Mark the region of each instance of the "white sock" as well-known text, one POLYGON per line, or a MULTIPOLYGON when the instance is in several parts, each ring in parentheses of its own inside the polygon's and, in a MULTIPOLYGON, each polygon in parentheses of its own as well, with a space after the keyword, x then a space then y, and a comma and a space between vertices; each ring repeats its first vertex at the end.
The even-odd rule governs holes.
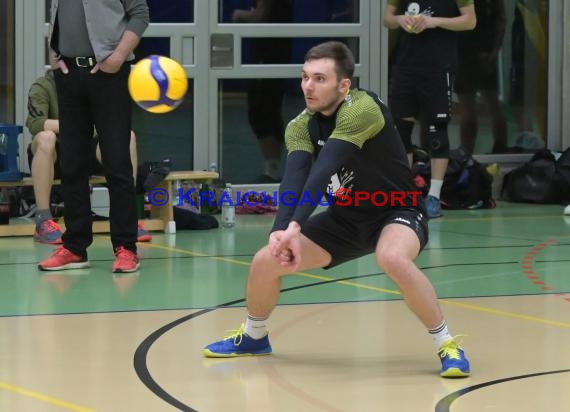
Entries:
POLYGON ((429 191, 428 196, 430 195, 435 197, 439 199, 440 197, 441 189, 443 184, 443 180, 433 179, 431 179, 430 183, 430 187, 429 191))
POLYGON ((53 219, 50 209, 44 209, 40 210, 37 210, 35 214, 35 220, 36 226, 38 226, 42 223, 47 220, 53 219))
POLYGON ((439 350, 444 343, 452 339, 452 336, 450 335, 445 319, 440 325, 432 329, 427 330, 432 337, 434 341, 435 347, 439 350))
POLYGON ((248 314, 245 324, 244 332, 250 337, 254 339, 260 339, 267 335, 266 320, 268 319, 265 317, 254 317, 248 314))

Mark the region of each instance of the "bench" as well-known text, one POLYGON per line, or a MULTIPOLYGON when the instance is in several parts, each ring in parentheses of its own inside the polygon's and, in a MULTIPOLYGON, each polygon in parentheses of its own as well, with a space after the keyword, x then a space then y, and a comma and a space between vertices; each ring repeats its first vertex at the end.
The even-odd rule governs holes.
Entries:
MULTIPOLYGON (((151 206, 150 219, 144 219, 145 229, 152 231, 163 231, 166 233, 176 233, 176 228, 174 217, 174 205, 175 193, 173 193, 173 182, 188 180, 195 182, 210 182, 219 177, 218 172, 202 171, 172 171, 155 187, 166 190, 170 195, 167 202, 161 206, 151 206)), ((0 225, 0 237, 13 236, 29 236, 33 235, 35 228, 35 224, 10 224, 6 225, 0 225)), ((21 180, 15 181, 0 181, 0 187, 34 186, 31 177, 26 177, 21 180)), ((109 221, 93 221, 93 233, 109 233, 109 221)), ((95 185, 103 184, 106 182, 104 176, 94 176, 90 178, 90 184, 95 185)), ((54 185, 61 184, 60 180, 55 180, 54 185)), ((63 230, 66 223, 61 224, 63 230)))

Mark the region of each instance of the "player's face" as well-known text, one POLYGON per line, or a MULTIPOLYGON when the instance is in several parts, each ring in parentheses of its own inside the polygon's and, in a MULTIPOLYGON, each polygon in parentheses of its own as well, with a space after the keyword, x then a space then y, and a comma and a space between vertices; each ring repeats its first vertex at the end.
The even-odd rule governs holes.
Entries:
POLYGON ((320 112, 325 115, 329 115, 333 114, 337 107, 347 94, 350 86, 350 79, 338 79, 335 69, 335 63, 333 59, 328 58, 309 60, 303 65, 301 86, 304 94, 307 110, 314 112, 320 112))

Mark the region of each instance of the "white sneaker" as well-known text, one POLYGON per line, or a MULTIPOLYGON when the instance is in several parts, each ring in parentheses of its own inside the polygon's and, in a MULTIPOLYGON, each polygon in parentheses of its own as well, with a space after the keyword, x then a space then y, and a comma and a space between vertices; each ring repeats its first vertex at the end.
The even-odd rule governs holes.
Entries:
POLYGON ((570 215, 570 204, 566 206, 564 210, 564 214, 566 215, 570 215))

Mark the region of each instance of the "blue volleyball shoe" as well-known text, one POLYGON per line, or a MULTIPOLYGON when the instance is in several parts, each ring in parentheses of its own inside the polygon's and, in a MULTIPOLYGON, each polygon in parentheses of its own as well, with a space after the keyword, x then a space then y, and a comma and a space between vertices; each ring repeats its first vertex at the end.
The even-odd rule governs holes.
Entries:
POLYGON ((454 337, 453 338, 444 343, 438 351, 438 355, 440 358, 442 366, 440 376, 447 378, 461 378, 470 376, 470 364, 461 347, 454 337))
POLYGON ((224 358, 250 356, 261 356, 271 354, 272 349, 267 335, 260 339, 254 339, 244 333, 244 323, 236 330, 230 331, 229 335, 225 336, 222 340, 218 341, 206 346, 203 350, 203 354, 205 357, 216 358, 224 358))
POLYGON ((439 199, 432 195, 428 195, 426 199, 426 206, 428 217, 431 219, 437 218, 442 216, 441 209, 441 204, 440 199, 439 199))

